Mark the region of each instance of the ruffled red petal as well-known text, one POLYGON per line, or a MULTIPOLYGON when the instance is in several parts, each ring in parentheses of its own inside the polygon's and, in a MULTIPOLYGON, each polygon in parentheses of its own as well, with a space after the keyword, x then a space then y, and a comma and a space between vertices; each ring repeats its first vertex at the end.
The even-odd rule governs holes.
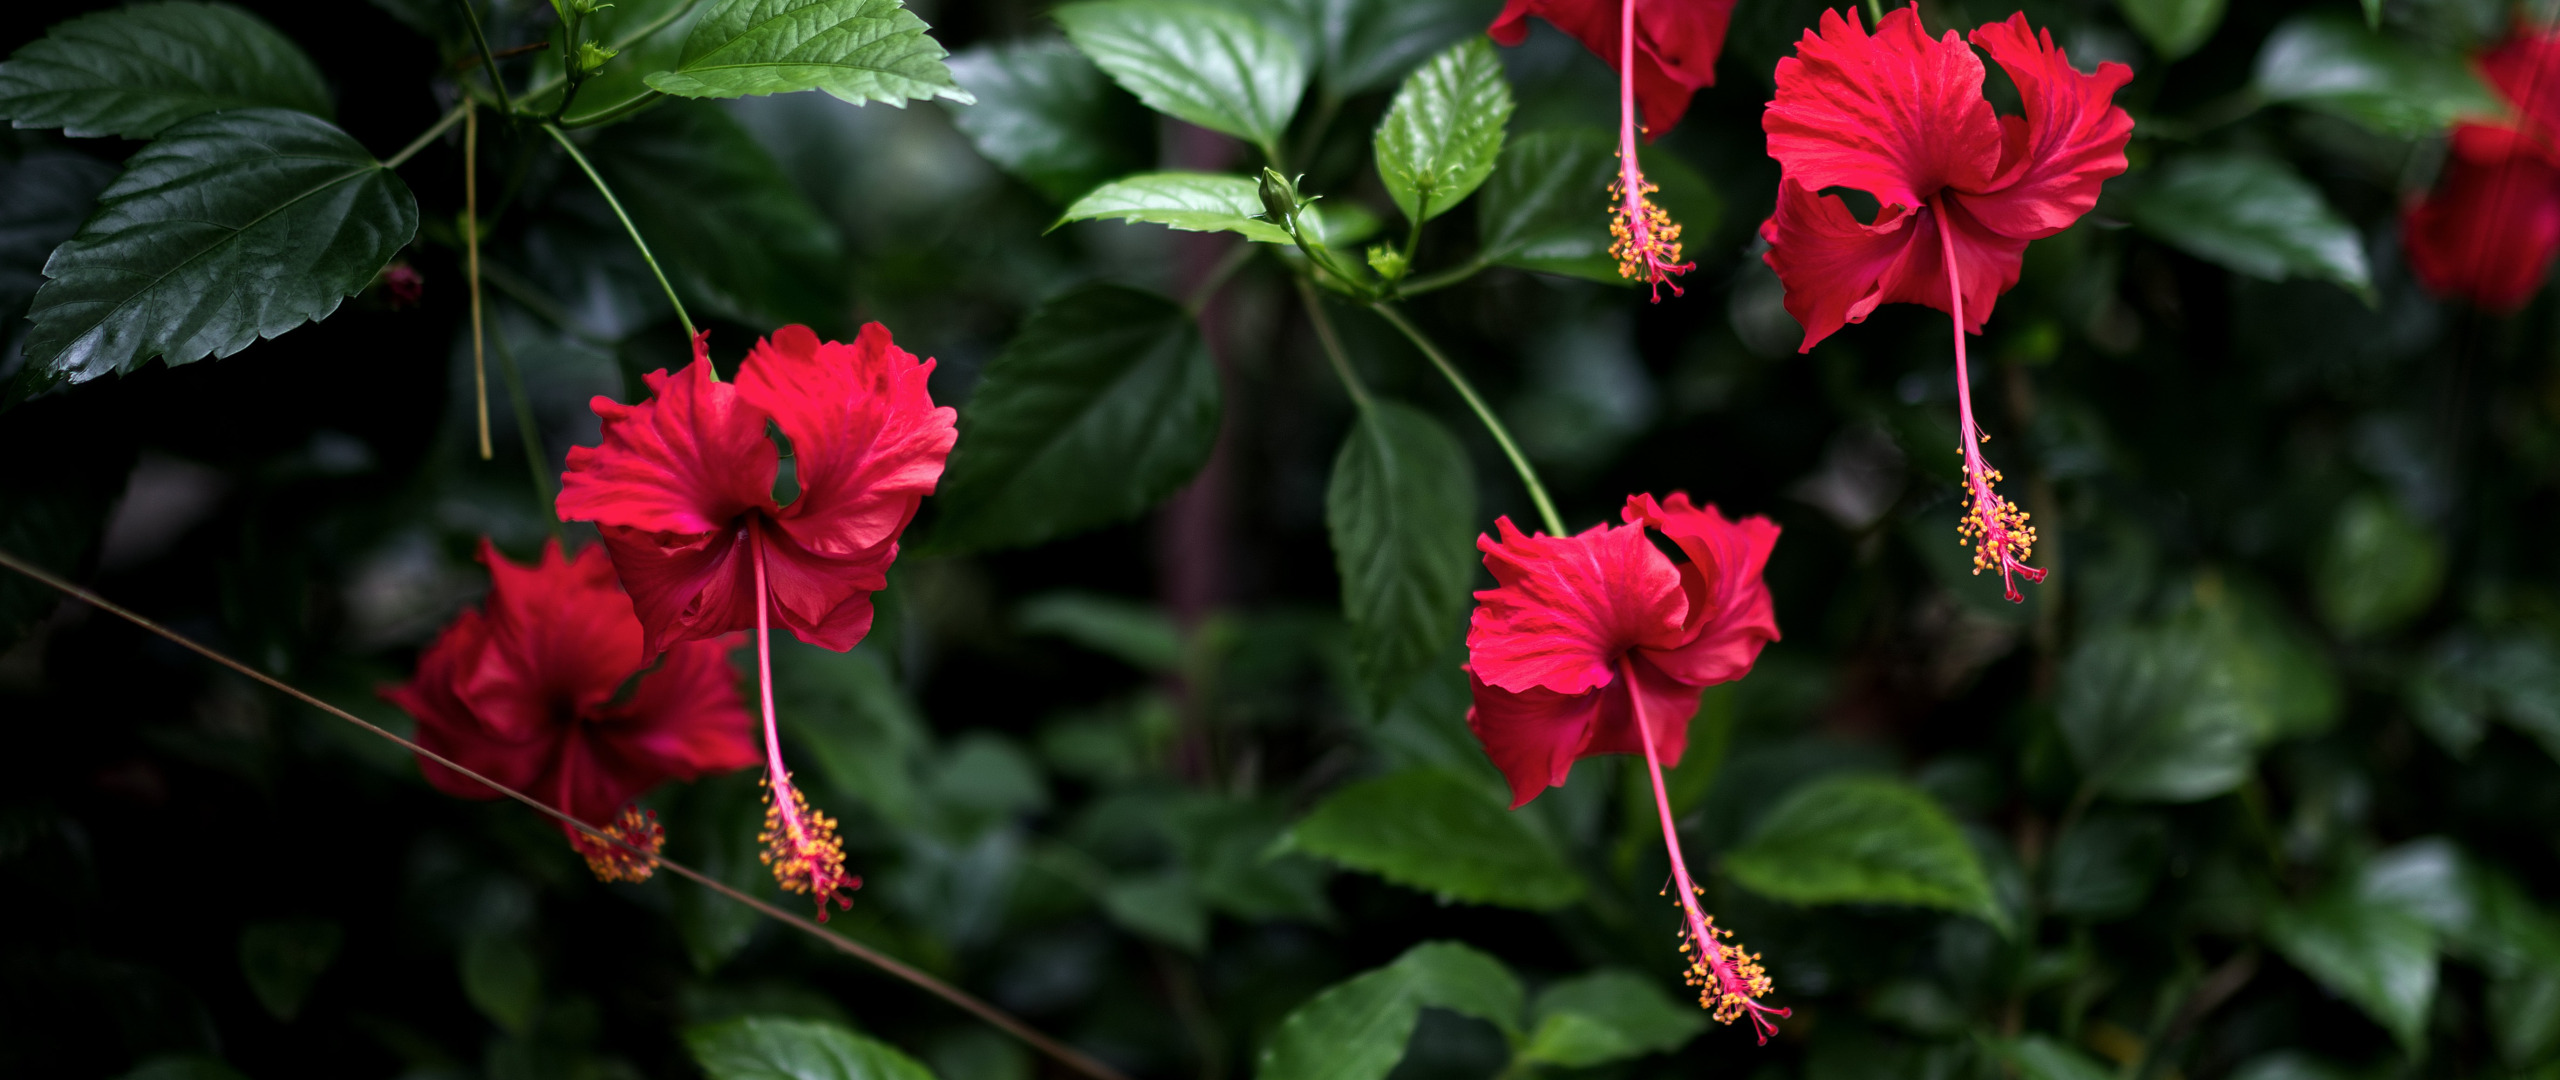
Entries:
POLYGON ((1794 56, 1780 59, 1775 70, 1776 93, 1763 117, 1770 155, 1780 163, 1784 176, 1812 192, 1839 186, 1866 192, 1888 207, 1918 208, 1941 189, 1981 190, 1992 181, 2001 163, 2003 137, 1993 111, 1981 91, 1986 69, 1954 31, 1935 41, 1926 34, 1913 8, 1887 12, 1872 37, 1864 31, 1855 13, 1823 12, 1817 29, 1805 32, 1794 56))
MULTIPOLYGON (((1682 119, 1696 91, 1714 85, 1714 68, 1728 29, 1734 0, 1636 0, 1637 27, 1635 89, 1649 139, 1669 131, 1682 119)), ((1621 56, 1619 0, 1511 0, 1487 31, 1501 45, 1518 45, 1526 38, 1528 17, 1541 17, 1574 38, 1616 70, 1621 56)))
POLYGON ((1468 639, 1471 670, 1487 684, 1516 693, 1539 687, 1560 694, 1576 694, 1613 681, 1615 661, 1632 647, 1670 648, 1678 645, 1687 606, 1676 569, 1637 526, 1598 526, 1572 537, 1528 536, 1503 516, 1495 523, 1502 539, 1480 536, 1478 546, 1498 586, 1478 593, 1468 639))
POLYGON ((2117 62, 2101 63, 2093 75, 2074 69, 2064 51, 2054 45, 2050 32, 2032 30, 2022 12, 2003 22, 1984 25, 1970 36, 2009 76, 2019 92, 2024 115, 1999 118, 2003 133, 2002 166, 1988 189, 1978 192, 1958 184, 1958 199, 1986 228, 2007 237, 2031 240, 2062 231, 2095 206, 2105 180, 2125 172, 2132 119, 2124 109, 2112 105, 2112 94, 2132 80, 2131 68, 2117 62))
POLYGON ((1625 519, 1660 531, 1685 553, 1689 561, 1680 567, 1684 589, 1689 597, 1688 642, 1671 650, 1640 652, 1640 658, 1694 689, 1734 680, 1747 674, 1762 649, 1780 636, 1763 572, 1781 532, 1778 526, 1761 515, 1729 521, 1711 504, 1696 508, 1682 491, 1658 502, 1649 494, 1632 497, 1623 513, 1625 519))
POLYGON ((2560 168, 2505 127, 2458 125, 2438 187, 2403 211, 2402 230, 2407 262, 2422 284, 2438 294, 2462 297, 2490 311, 2509 312, 2522 308, 2543 285, 2560 241, 2560 168))
POLYGON ((484 539, 480 559, 493 577, 487 607, 492 645, 460 691, 481 721, 499 733, 527 737, 553 723, 560 713, 578 714, 605 704, 629 675, 643 664, 641 630, 605 550, 597 546, 584 550, 573 560, 563 558, 556 543, 547 543, 535 567, 523 567, 507 559, 484 539))
POLYGON ((2560 136, 2560 28, 2542 29, 2520 23, 2511 37, 2479 57, 2478 67, 2482 76, 2517 108, 2526 124, 2546 146, 2560 136))
MULTIPOLYGON (((1888 206, 1873 225, 1859 222, 1839 196, 1817 196, 1791 178, 1783 179, 1775 212, 1760 228, 1770 247, 1762 255, 1785 287, 1784 305, 1806 331, 1799 351, 1807 351, 1847 323, 1862 322, 1876 307, 1889 302, 1921 303, 1945 312, 1951 310, 1943 252, 1939 239, 1940 215, 1888 206)), ((2004 236, 1981 225, 1963 202, 1950 198, 1939 201, 1955 231, 1955 247, 1963 279, 1966 330, 1979 334, 1999 296, 2018 281, 2027 240, 2004 236)))
POLYGON ((1573 763, 1582 756, 1598 720, 1603 692, 1597 689, 1566 695, 1535 686, 1516 692, 1489 685, 1470 670, 1472 701, 1466 720, 1496 768, 1503 773, 1513 796, 1513 809, 1528 803, 1547 788, 1565 783, 1573 763))

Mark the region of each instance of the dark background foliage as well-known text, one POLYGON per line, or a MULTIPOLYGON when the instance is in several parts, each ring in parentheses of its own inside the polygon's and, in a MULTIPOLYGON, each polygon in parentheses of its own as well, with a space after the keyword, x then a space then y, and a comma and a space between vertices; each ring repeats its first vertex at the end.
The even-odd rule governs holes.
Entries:
MULTIPOLYGON (((1785 635, 1744 682, 1710 693, 1673 789, 1715 913, 1766 960, 1793 1018, 1767 1048, 1725 1027, 1582 1070, 1596 1076, 2526 1076, 2560 1069, 2560 569, 2549 556, 2560 429, 2550 298, 2503 319, 2425 297, 2398 257, 2394 217, 2442 152, 2435 132, 2381 132, 2353 109, 2277 104, 2251 81, 2269 36, 2305 12, 2361 21, 2354 3, 2029 3, 2076 57, 2132 63, 2133 169, 2079 227, 2039 244, 1978 345, 1976 401, 2054 577, 2012 608, 1955 545, 1954 391, 1944 315, 1892 306, 1804 356, 1751 236, 1776 187, 1757 124, 1772 67, 1819 5, 1741 0, 1716 86, 1659 147, 1698 271, 1656 306, 1629 289, 1502 268, 1409 305, 1521 435, 1576 527, 1612 517, 1628 492, 1681 490, 1786 528, 1768 573, 1785 635), (1897 776, 1956 828, 1954 894, 1821 904, 1768 849, 1769 815, 1810 782, 1897 776), (2173 199, 2178 163, 2229 153, 2282 163, 2362 263, 2196 242, 2237 227, 2173 199), (2128 13, 2211 30, 2174 62, 2128 13)), ((928 503, 869 641, 846 658, 789 645, 779 658, 787 738, 869 882, 836 928, 968 987, 1142 1076, 1237 1077, 1310 994, 1434 939, 1472 944, 1537 986, 1608 968, 1678 991, 1658 843, 1637 770, 1604 760, 1481 835, 1529 854, 1416 890, 1274 842, 1347 785, 1422 769, 1492 783, 1465 730, 1455 623, 1442 662, 1381 708, 1353 675, 1326 526, 1326 480, 1352 416, 1276 256, 1248 261, 1199 311, 1226 402, 1208 466, 1145 516, 1025 548, 964 553, 928 503)), ((105 1078, 174 1054, 224 1062, 244 1076, 689 1076, 686 1026, 740 1015, 832 1018, 889 1040, 951 1080, 1016 1080, 1057 1071, 964 1015, 679 883, 600 886, 531 814, 434 793, 403 755, 106 616, 0 580, 0 1073, 105 1078)), ((458 233, 460 148, 448 138, 400 170, 421 206, 415 305, 370 287, 331 317, 226 358, 96 380, 0 412, 0 543, 368 717, 401 722, 375 695, 482 586, 477 538, 529 558, 550 527, 500 398, 495 461, 476 456, 458 233)), ((1098 281, 1185 299, 1241 239, 1104 221, 1047 230, 1068 198, 1123 171, 1258 167, 1242 144, 1156 116, 1108 89, 1092 162, 1036 185, 990 165, 941 104, 854 107, 818 94, 661 105, 593 147, 729 363, 758 334, 795 319, 838 337, 875 318, 939 367, 936 398, 960 404, 1037 305, 1098 281)), ((538 134, 488 127, 493 325, 521 361, 544 455, 595 440, 589 395, 635 396, 639 373, 682 361, 679 329, 603 206, 538 134)), ((453 101, 442 4, 247 3, 317 61, 349 135, 387 156, 453 101)), ((22 310, 44 258, 91 196, 141 143, 19 130, 6 147, 0 285, 22 310)), ((1344 304, 1332 313, 1370 386, 1438 417, 1472 458, 1481 519, 1532 514, 1489 437, 1387 323, 1344 304)), ((1545 28, 1502 58, 1520 104, 1511 134, 1613 124, 1608 69, 1545 28)), ((675 855, 759 890, 750 775, 658 792, 675 855)), ((1367 149, 1392 78, 1301 124, 1303 189, 1394 218, 1367 149)), ((2388 0, 2387 38, 2438 59, 2480 48, 2515 14, 2491 0, 2388 0)), ((1491 1074, 1512 1058, 1495 1024, 1426 1009, 1399 1079, 1491 1074)), ((953 52, 1056 34, 1038 3, 915 3, 953 52)), ((0 21, 8 50, 96 4, 27 0, 0 21)), ((1423 242, 1423 267, 1463 260, 1474 218, 1454 213, 1423 242)), ((500 48, 547 33, 541 4, 498 5, 500 48)), ((1801 855, 1908 841, 1892 821, 1873 835, 1816 830, 1801 855)), ((1930 3, 1930 27, 1970 27, 2010 9, 1930 3)), ((1450 2, 1456 23, 1480 27, 1499 5, 1450 2)))

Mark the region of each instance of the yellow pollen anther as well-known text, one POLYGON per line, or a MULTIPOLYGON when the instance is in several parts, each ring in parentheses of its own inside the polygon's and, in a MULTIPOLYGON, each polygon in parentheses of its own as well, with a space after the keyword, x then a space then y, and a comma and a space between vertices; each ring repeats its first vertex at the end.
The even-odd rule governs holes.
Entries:
POLYGON ((850 911, 851 899, 842 893, 860 887, 861 879, 844 873, 844 854, 835 819, 810 807, 804 795, 783 776, 780 785, 782 798, 777 798, 771 779, 759 782, 766 790, 766 816, 758 841, 764 846, 759 859, 771 869, 783 890, 812 896, 818 903, 818 919, 826 921, 830 900, 850 911))
POLYGON ((614 820, 599 830, 618 845, 580 833, 570 836, 572 847, 585 859, 591 871, 600 881, 636 883, 650 879, 664 845, 664 831, 651 811, 645 811, 635 806, 626 806, 614 820))

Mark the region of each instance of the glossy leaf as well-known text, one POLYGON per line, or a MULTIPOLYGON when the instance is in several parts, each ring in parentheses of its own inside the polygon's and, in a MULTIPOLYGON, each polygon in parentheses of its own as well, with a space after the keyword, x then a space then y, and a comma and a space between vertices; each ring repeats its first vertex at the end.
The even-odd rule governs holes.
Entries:
POLYGON ((947 106, 953 122, 989 160, 1059 202, 1068 202, 1114 177, 1135 171, 1152 157, 1146 140, 1131 133, 1143 131, 1142 113, 1088 59, 1064 42, 1043 41, 974 48, 952 57, 948 64, 957 82, 977 100, 970 106, 947 106))
POLYGON ((176 123, 208 112, 264 106, 303 112, 325 120, 333 113, 328 87, 308 55, 268 23, 230 5, 167 1, 93 13, 58 24, 0 64, 0 114, 21 128, 61 128, 66 135, 151 138, 176 123))
POLYGON ((2189 55, 2210 38, 2223 19, 2227 0, 2118 0, 2118 6, 2131 26, 2144 37, 2163 60, 2176 60, 2189 55))
POLYGON ((1539 910, 1558 909, 1581 897, 1585 885, 1550 842, 1487 791, 1451 773, 1427 767, 1354 783, 1332 793, 1290 831, 1287 845, 1354 870, 1365 872, 1452 901, 1539 910))
POLYGON ((1910 904, 1972 915, 1997 923, 2003 920, 1980 861, 1953 821, 1924 791, 1896 780, 1848 774, 1819 779, 1795 789, 1762 817, 1742 845, 1724 856, 1724 870, 1743 886, 1771 898, 1802 904, 1853 903, 1910 904))
POLYGON ((1383 400, 1361 411, 1336 458, 1327 494, 1327 521, 1342 586, 1343 611, 1350 624, 1354 662, 1375 706, 1382 711, 1422 669, 1433 663, 1461 633, 1476 561, 1473 539, 1477 528, 1474 473, 1463 448, 1439 421, 1407 406, 1383 400))
MULTIPOLYGON (((676 102, 647 112, 595 140, 587 151, 683 294, 712 313, 754 326, 837 322, 848 305, 849 277, 840 236, 784 174, 760 144, 718 105, 676 102)), ((726 350, 742 350, 749 342, 726 343, 726 350)))
POLYGON ((2505 105, 2459 55, 2432 50, 2416 38, 2373 30, 2350 18, 2323 12, 2298 15, 2279 25, 2259 50, 2252 88, 2266 100, 2302 105, 2338 115, 2381 133, 2402 136, 2421 136, 2441 132, 2458 118, 2492 119, 2505 113, 2505 105))
POLYGON ((1467 946, 1444 942, 1429 942, 1413 947, 1393 963, 1328 988, 1289 1013, 1262 1052, 1256 1066, 1256 1080, 1383 1080, 1402 1059, 1422 1007, 1444 1008, 1485 1021, 1517 1037, 1523 993, 1516 979, 1499 961, 1467 946))
POLYGON ((30 368, 45 378, 78 382, 133 369, 157 355, 172 365, 234 354, 255 341, 328 316, 343 298, 363 288, 416 232, 417 208, 405 185, 344 133, 309 114, 261 107, 204 115, 175 125, 130 158, 76 238, 56 249, 29 315, 34 323, 23 344, 30 368))
POLYGON ((990 363, 961 418, 959 439, 936 499, 940 513, 931 538, 936 548, 971 550, 1027 545, 1134 516, 1181 487, 1205 463, 1217 437, 1222 407, 1217 371, 1190 315, 1169 299, 1120 286, 1090 284, 1053 299, 1033 313, 1018 336, 990 363))
POLYGON ((42 283, 42 268, 54 248, 74 235, 116 173, 114 166, 83 154, 50 148, 30 152, 13 160, 0 160, 0 321, 0 339, 22 327, 17 321, 42 283))
POLYGON ((1676 1001, 1663 991, 1661 979, 1618 970, 1605 970, 1558 982, 1541 991, 1532 1010, 1533 1028, 1522 1054, 1525 1060, 1571 1068, 1584 1068, 1651 1054, 1674 1052, 1707 1028, 1706 1015, 1690 1002, 1676 1001))
POLYGON ((688 36, 675 68, 646 76, 646 85, 670 95, 697 98, 729 98, 818 90, 849 103, 881 102, 901 106, 907 101, 941 98, 967 103, 971 100, 942 62, 947 52, 928 35, 926 24, 898 0, 714 0, 688 36))
POLYGON ((2298 277, 2332 281, 2362 295, 2372 295, 2370 270, 2359 233, 2330 207, 2320 192, 2281 160, 2245 152, 2205 152, 2179 157, 2160 167, 2135 193, 2131 206, 2135 223, 2151 234, 2198 257, 2270 282, 2298 277))
POLYGON ((696 1064, 710 1080, 935 1080, 932 1071, 891 1045, 828 1022, 774 1017, 748 1017, 690 1027, 684 1031, 684 1041, 696 1064))
POLYGON ((2288 961, 2336 993, 2359 1006, 2413 1053, 2420 1045, 2437 984, 2437 936, 2424 921, 2396 905, 2360 897, 2351 892, 2333 891, 2304 904, 2280 908, 2268 918, 2266 938, 2288 961))
POLYGON ((1261 218, 1264 212, 1255 181, 1241 176, 1188 172, 1162 172, 1130 176, 1104 185, 1076 200, 1060 219, 1059 224, 1088 220, 1117 220, 1158 224, 1184 231, 1208 232, 1232 231, 1258 242, 1292 245, 1294 241, 1283 227, 1261 218))
POLYGON ((1252 19, 1228 9, 1177 0, 1084 0, 1053 11, 1072 42, 1117 82, 1154 110, 1245 140, 1269 151, 1286 132, 1308 81, 1307 61, 1294 43, 1252 19))
POLYGON ((1614 262, 1608 261, 1607 190, 1615 171, 1614 141, 1597 129, 1532 132, 1508 141, 1478 203, 1479 258, 1488 263, 1588 276, 1600 274, 1616 277, 1614 262))
POLYGON ((1473 38, 1435 56, 1405 80, 1373 138, 1377 169, 1392 199, 1410 222, 1438 216, 1464 201, 1492 173, 1503 145, 1505 128, 1514 107, 1509 85, 1489 38, 1473 38))
POLYGON ((2344 638, 2366 638, 2393 629, 2422 612, 2434 600, 2443 578, 2445 558, 2443 543, 2385 496, 2366 495, 2349 500, 2340 510, 2314 566, 2313 585, 2322 615, 2344 638))
POLYGON ((1294 38, 1316 63, 1323 92, 1342 98, 1388 84, 1428 56, 1453 43, 1481 33, 1499 7, 1476 0, 1230 0, 1256 13, 1294 38))

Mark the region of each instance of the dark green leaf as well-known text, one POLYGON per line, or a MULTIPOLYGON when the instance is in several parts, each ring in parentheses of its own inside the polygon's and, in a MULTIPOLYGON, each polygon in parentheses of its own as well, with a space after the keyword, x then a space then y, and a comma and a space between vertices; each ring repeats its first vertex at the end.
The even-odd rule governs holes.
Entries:
POLYGON ((297 1014, 316 982, 335 959, 344 933, 337 923, 319 920, 300 919, 249 924, 242 932, 239 949, 242 972, 258 1000, 276 1019, 290 1021, 297 1014))
POLYGON ((135 368, 156 355, 173 365, 226 355, 334 312, 341 299, 363 288, 416 232, 416 204, 404 184, 343 132, 305 113, 259 107, 205 115, 174 125, 127 161, 124 173, 102 194, 98 210, 76 237, 55 251, 29 316, 35 322, 23 345, 30 368, 47 378, 77 382, 135 368))
POLYGON ((2385 134, 2416 137, 2441 132, 2459 118, 2493 118, 2506 112, 2504 104, 2459 55, 2431 50, 2412 36, 2385 33, 2360 25, 2352 18, 2317 11, 2298 15, 2278 26, 2260 49, 2254 76, 2254 90, 2269 101, 2295 103, 2335 114, 2385 134))
POLYGON ((971 49, 953 57, 948 64, 958 83, 977 99, 973 106, 948 106, 953 122, 989 160, 1060 202, 1071 201, 1113 177, 1134 171, 1151 157, 1145 140, 1132 135, 1145 129, 1129 99, 1109 83, 1091 61, 1064 42, 1044 41, 971 49))
POLYGON ((2555 757, 2560 757, 2560 650, 2543 634, 2524 632, 2492 638, 2461 632, 2441 643, 2422 664, 2409 689, 2413 713, 2420 727, 2452 753, 2465 756, 2485 733, 2485 724, 2493 715, 2534 737, 2555 757))
POLYGON ((1463 626, 1475 560, 1475 478, 1462 446, 1436 419, 1397 402, 1379 401, 1362 411, 1336 459, 1327 494, 1327 522, 1342 583, 1342 608, 1351 627, 1354 661, 1376 708, 1383 710, 1421 670, 1435 661, 1463 626))
POLYGON ((2560 971, 2547 966, 2513 974, 2491 982, 2486 995, 2487 1019, 2501 1057, 2509 1067, 2520 1071, 2547 1061, 2555 1052, 2560 1052, 2560 971))
POLYGON ((2433 601, 2442 580, 2445 558, 2442 543, 2386 497, 2369 494, 2350 499, 2341 509, 2314 567, 2313 584, 2322 615, 2344 638, 2365 638, 2393 629, 2423 611, 2433 601))
POLYGON ((219 1062, 207 1058, 170 1056, 155 1058, 120 1076, 116 1080, 245 1080, 242 1074, 219 1062))
POLYGON ((1330 924, 1335 916, 1323 889, 1331 868, 1302 854, 1273 852, 1271 848, 1288 826, 1285 807, 1275 801, 1233 798, 1203 798, 1181 804, 1168 819, 1183 861, 1192 870, 1201 898, 1217 909, 1238 918, 1255 921, 1289 920, 1330 924))
POLYGON ((2086 1054, 2066 1043, 2048 1036, 2032 1034, 1997 1044, 1996 1051, 2001 1059, 2014 1069, 2021 1080, 2110 1080, 2113 1074, 2086 1054))
POLYGON ((19 329, 18 318, 42 283, 42 268, 54 248, 73 237, 94 206, 98 196, 116 174, 114 167, 86 155, 47 147, 11 160, 0 160, 0 339, 19 329))
POLYGON ((2420 1044, 2437 983, 2437 936, 2423 920, 2393 903, 2364 898, 2351 891, 2333 891, 2305 904, 2284 906, 2269 915, 2266 937, 2287 960, 2333 991, 2359 1006, 2414 1053, 2420 1044))
POLYGON ((861 800, 888 822, 911 827, 923 803, 916 779, 929 743, 924 721, 899 687, 875 643, 841 654, 795 643, 776 642, 774 649, 776 691, 782 702, 781 723, 792 740, 813 753, 820 773, 834 790, 861 800))
POLYGON ((1500 152, 1499 165, 1485 186, 1478 210, 1481 259, 1490 263, 1587 276, 1603 273, 1615 279, 1615 265, 1608 260, 1607 191, 1615 172, 1614 140, 1597 129, 1532 132, 1511 140, 1500 152))
POLYGON ((2119 918, 2138 909, 2151 890, 2166 854, 2165 829, 2157 818, 2127 814, 2100 813, 2083 817, 2059 836, 2045 862, 2047 904, 2057 915, 2098 920, 2119 918))
POLYGON ((790 182, 769 154, 719 107, 708 103, 676 103, 647 112, 596 140, 587 151, 683 294, 711 312, 753 326, 836 322, 849 303, 849 280, 840 235, 790 182))
POLYGON ((1147 672, 1172 672, 1180 666, 1185 651, 1181 631, 1163 611, 1152 606, 1100 595, 1066 592, 1045 594, 1025 602, 1017 619, 1023 631, 1058 635, 1094 651, 1113 656, 1147 672))
POLYGON ((1124 177, 1085 194, 1066 210, 1058 224, 1087 220, 1110 219, 1158 224, 1185 231, 1232 231, 1258 242, 1292 245, 1294 241, 1281 226, 1260 218, 1264 213, 1255 181, 1241 176, 1187 172, 1159 172, 1124 177))
POLYGON ((841 1025, 822 1021, 765 1017, 750 1017, 690 1027, 683 1032, 686 1045, 696 1063, 711 1080, 935 1080, 932 1071, 889 1044, 855 1033, 841 1025))
POLYGON ((1104 890, 1100 898, 1105 912, 1119 925, 1135 933, 1199 954, 1207 944, 1208 914, 1189 876, 1175 869, 1138 877, 1113 880, 1104 890))
POLYGON ((1455 775, 1427 767, 1355 783, 1332 793, 1290 832, 1286 843, 1298 850, 1453 901, 1542 910, 1560 908, 1581 897, 1585 884, 1549 842, 1489 793, 1455 775))
POLYGON ((2281 160, 2246 152, 2203 152, 2174 158, 2145 179, 2132 196, 2133 221, 2146 231, 2198 257, 2270 282, 2299 277, 2333 281, 2363 296, 2371 296, 2370 270, 2358 232, 2329 206, 2319 191, 2281 160))
POLYGON ((2225 0, 2118 0, 2118 5, 2127 20, 2152 46, 2163 60, 2177 60, 2190 54, 2211 37, 2224 16, 2225 0))
MULTIPOLYGON (((761 788, 750 771, 699 779, 678 794, 679 806, 667 819, 685 824, 671 833, 669 854, 721 882, 752 894, 770 874, 760 860, 758 839, 764 816, 761 788)), ((748 944, 762 918, 756 911, 691 880, 672 882, 671 917, 696 974, 710 975, 748 944)), ((784 711, 785 725, 799 747, 811 744, 804 731, 834 722, 834 717, 809 708, 784 711)), ((821 767, 835 763, 833 754, 819 753, 821 767)))
POLYGON ((460 958, 460 978, 467 1000, 507 1033, 522 1034, 529 1030, 542 1003, 540 972, 536 960, 525 942, 502 936, 482 935, 467 941, 460 958))
POLYGON ((668 94, 696 98, 729 98, 818 90, 855 105, 873 101, 902 106, 906 101, 942 98, 965 103, 971 101, 942 62, 947 52, 927 34, 928 27, 898 0, 715 0, 687 37, 676 68, 647 75, 646 85, 668 94))
POLYGON ((1493 171, 1504 140, 1504 130, 1514 106, 1510 88, 1489 38, 1473 38, 1437 55, 1406 79, 1374 135, 1375 164, 1390 195, 1409 221, 1439 216, 1465 200, 1493 171))
POLYGON ((1483 31, 1501 6, 1481 0, 1249 0, 1243 6, 1260 10, 1270 21, 1287 26, 1289 34, 1318 62, 1321 83, 1327 93, 1339 99, 1389 83, 1425 57, 1454 42, 1483 31))
POLYGON ((296 110, 327 120, 333 114, 328 90, 316 67, 298 47, 262 20, 230 5, 172 2, 141 5, 83 16, 57 25, 0 64, 0 114, 21 128, 62 128, 67 135, 150 138, 176 123, 208 112, 262 106, 296 110))
POLYGON ((1973 915, 1995 923, 2003 921, 1982 865, 1958 827, 1926 793, 1911 785, 1880 777, 1848 775, 1819 779, 1797 788, 1763 816, 1741 846, 1725 855, 1724 868, 1739 884, 1772 898, 1803 904, 1844 903, 1912 904, 1973 915))
POLYGON ((1206 461, 1216 439, 1221 410, 1218 375, 1193 320, 1180 306, 1159 296, 1119 286, 1090 284, 1047 302, 1031 316, 1021 332, 987 368, 960 422, 960 436, 937 499, 941 510, 931 538, 936 547, 967 550, 1028 545, 1136 515, 1186 483, 1206 461))
POLYGON ((1053 11, 1072 42, 1115 80, 1154 110, 1248 141, 1270 152, 1286 131, 1308 81, 1307 61, 1292 42, 1244 15, 1225 9, 1175 0, 1084 0, 1053 11))
POLYGON ((1706 1016, 1692 1003, 1676 1001, 1664 992, 1660 979, 1609 969, 1558 982, 1540 993, 1532 1010, 1534 1029, 1521 1055, 1527 1060, 1578 1069, 1655 1053, 1667 1053, 1678 1049, 1706 1028, 1706 1016))
POLYGON ((1416 946, 1393 963, 1329 988, 1290 1012, 1261 1054, 1255 1080, 1383 1080, 1402 1058, 1422 1007, 1444 1008, 1494 1024, 1509 1035, 1517 1036, 1523 993, 1515 977, 1496 959, 1461 944, 1433 942, 1416 946))

